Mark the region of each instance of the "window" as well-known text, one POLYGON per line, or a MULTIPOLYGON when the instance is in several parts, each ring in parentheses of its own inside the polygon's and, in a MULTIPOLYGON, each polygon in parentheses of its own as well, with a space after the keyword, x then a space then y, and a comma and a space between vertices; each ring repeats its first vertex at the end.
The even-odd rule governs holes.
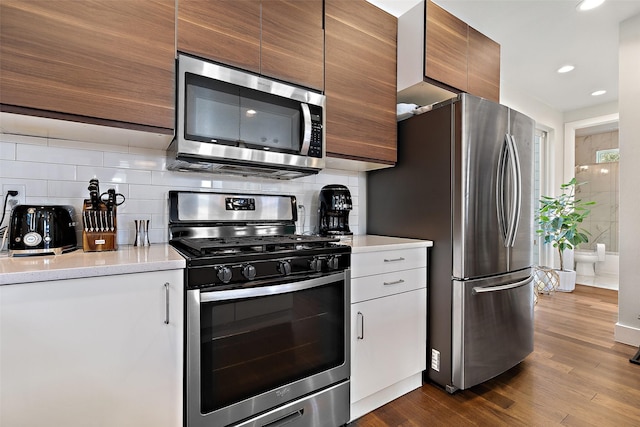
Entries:
POLYGON ((614 148, 616 149, 598 150, 596 153, 596 163, 602 163, 619 162, 619 148, 614 148))

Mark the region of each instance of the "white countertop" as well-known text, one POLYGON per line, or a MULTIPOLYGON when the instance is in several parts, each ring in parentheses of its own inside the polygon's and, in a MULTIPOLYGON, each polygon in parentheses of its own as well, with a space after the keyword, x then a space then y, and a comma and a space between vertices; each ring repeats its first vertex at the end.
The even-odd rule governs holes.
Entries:
MULTIPOLYGON (((0 285, 14 284, 88 277, 146 272, 153 271, 178 269, 185 268, 186 260, 168 244, 154 244, 147 247, 122 246, 116 251, 94 252, 85 252, 81 249, 68 253, 55 256, 9 257, 5 254, 0 256, 0 285)), ((429 247, 433 246, 433 241, 370 235, 357 235, 341 242, 351 246, 353 254, 379 251, 429 247)))
POLYGON ((423 240, 374 235, 354 235, 352 241, 345 240, 341 243, 350 244, 352 247, 352 253, 356 254, 357 253, 374 252, 384 250, 395 250, 415 248, 433 247, 433 242, 429 240, 423 240))
POLYGON ((65 254, 54 256, 9 257, 5 254, 0 257, 0 285, 67 279, 99 276, 100 275, 113 275, 185 268, 186 260, 168 244, 154 244, 146 247, 122 246, 116 251, 94 252, 85 252, 81 249, 65 254))

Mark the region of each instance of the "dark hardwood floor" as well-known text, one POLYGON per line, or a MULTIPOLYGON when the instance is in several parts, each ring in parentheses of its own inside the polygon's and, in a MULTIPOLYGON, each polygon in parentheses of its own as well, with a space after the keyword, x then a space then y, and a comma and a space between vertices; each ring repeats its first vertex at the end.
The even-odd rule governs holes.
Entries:
POLYGON ((376 410, 351 423, 348 427, 417 426, 600 426, 640 426, 640 366, 629 362, 639 348, 614 342, 614 327, 617 320, 617 291, 577 285, 574 292, 539 296, 535 309, 535 337, 534 352, 520 364, 506 373, 478 386, 451 395, 431 384, 427 384, 376 410))

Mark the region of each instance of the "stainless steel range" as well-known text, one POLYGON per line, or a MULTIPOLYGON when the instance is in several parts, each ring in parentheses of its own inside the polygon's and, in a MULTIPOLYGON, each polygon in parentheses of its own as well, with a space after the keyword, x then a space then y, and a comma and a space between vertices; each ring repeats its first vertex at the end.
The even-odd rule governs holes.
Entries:
POLYGON ((170 191, 169 196, 170 224, 170 243, 186 258, 185 409, 185 424, 190 427, 253 426, 341 426, 349 421, 349 303, 350 247, 336 243, 338 239, 294 234, 297 215, 296 197, 291 196, 170 191))

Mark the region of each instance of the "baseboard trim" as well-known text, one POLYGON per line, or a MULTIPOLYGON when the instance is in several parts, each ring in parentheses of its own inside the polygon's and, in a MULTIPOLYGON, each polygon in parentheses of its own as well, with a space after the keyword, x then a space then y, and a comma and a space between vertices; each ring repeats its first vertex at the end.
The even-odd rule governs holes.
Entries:
POLYGON ((422 386, 422 372, 421 372, 398 382, 376 393, 351 404, 350 422, 396 399, 401 396, 422 386))
POLYGON ((634 346, 640 346, 640 329, 616 323, 615 328, 615 341, 626 344, 634 346))

